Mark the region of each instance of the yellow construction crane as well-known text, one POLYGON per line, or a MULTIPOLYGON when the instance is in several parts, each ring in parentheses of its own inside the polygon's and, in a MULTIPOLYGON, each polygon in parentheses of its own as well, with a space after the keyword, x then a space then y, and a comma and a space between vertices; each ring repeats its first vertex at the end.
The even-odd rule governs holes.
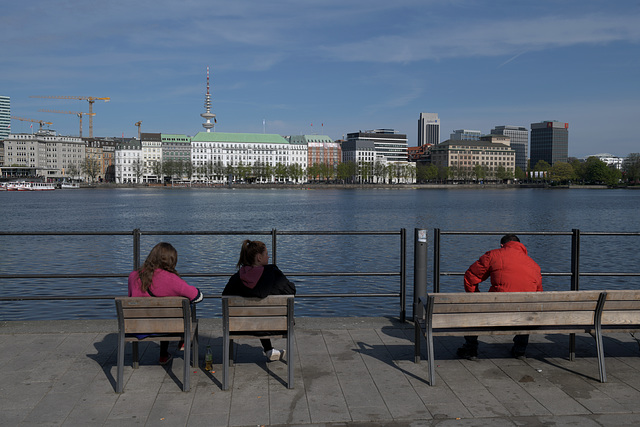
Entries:
POLYGON ((94 104, 96 100, 103 100, 107 102, 111 101, 109 97, 95 97, 73 96, 29 96, 32 98, 58 99, 68 99, 87 100, 89 103, 89 112, 90 118, 89 116, 90 128, 90 137, 93 137, 93 114, 94 116, 92 109, 94 104))
POLYGON ((11 119, 36 123, 38 123, 40 127, 39 129, 42 130, 44 124, 50 125, 54 123, 50 122, 48 122, 41 120, 36 120, 32 119, 24 118, 19 117, 11 116, 11 119))
POLYGON ((142 121, 139 121, 134 124, 134 125, 138 127, 138 140, 141 140, 141 125, 142 121))
POLYGON ((51 110, 45 109, 40 109, 37 111, 42 112, 56 113, 67 114, 76 114, 79 119, 79 136, 82 137, 82 117, 85 115, 95 116, 95 113, 78 112, 70 111, 51 110))

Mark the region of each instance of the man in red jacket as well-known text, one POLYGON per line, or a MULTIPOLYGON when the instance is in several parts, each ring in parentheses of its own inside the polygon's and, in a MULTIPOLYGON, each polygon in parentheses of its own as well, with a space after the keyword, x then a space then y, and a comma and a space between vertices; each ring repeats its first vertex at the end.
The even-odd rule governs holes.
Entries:
MULTIPOLYGON (((478 284, 490 277, 491 285, 488 292, 534 292, 543 290, 541 280, 541 270, 538 264, 528 256, 526 247, 520 243, 519 238, 513 234, 507 234, 500 240, 501 248, 487 252, 468 268, 464 277, 465 292, 480 292, 478 284)), ((459 357, 473 360, 477 359, 478 341, 478 336, 465 336, 466 343, 456 352, 459 357)), ((512 356, 524 360, 529 337, 528 335, 516 335, 513 340, 514 344, 511 350, 512 356)))

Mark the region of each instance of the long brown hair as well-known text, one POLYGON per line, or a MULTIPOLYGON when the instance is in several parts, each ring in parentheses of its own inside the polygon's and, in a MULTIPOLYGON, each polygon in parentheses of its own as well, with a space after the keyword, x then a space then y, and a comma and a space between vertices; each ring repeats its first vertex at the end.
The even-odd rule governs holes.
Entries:
POLYGON ((176 274, 178 274, 175 268, 178 256, 175 248, 170 243, 164 242, 160 242, 151 250, 144 263, 138 271, 138 273, 141 283, 141 291, 146 292, 151 287, 154 271, 157 269, 161 269, 176 274))
POLYGON ((238 260, 237 267, 239 268, 245 266, 252 266, 255 262, 256 256, 262 253, 266 250, 266 246, 264 242, 258 241, 244 240, 242 244, 239 261, 238 260))

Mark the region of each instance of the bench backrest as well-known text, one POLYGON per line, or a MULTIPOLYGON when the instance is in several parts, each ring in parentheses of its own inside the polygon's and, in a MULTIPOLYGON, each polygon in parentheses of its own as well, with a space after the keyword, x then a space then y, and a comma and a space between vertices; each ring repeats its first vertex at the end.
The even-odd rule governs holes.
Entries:
POLYGON ((640 328, 640 290, 608 290, 606 301, 602 315, 602 327, 606 329, 609 327, 621 328, 628 327, 633 330, 640 328))
POLYGON ((510 293, 500 292, 466 293, 439 293, 429 294, 426 299, 425 310, 432 310, 432 322, 431 326, 434 330, 445 329, 467 328, 471 326, 479 328, 490 328, 505 327, 518 328, 525 324, 529 327, 555 327, 559 325, 585 326, 594 325, 594 316, 601 291, 562 291, 554 292, 547 292, 514 292, 510 293))
POLYGON ((190 329, 188 325, 191 319, 191 305, 189 299, 182 297, 115 297, 119 325, 126 334, 163 333, 182 333, 190 329))
POLYGON ((293 307, 294 295, 273 295, 265 298, 249 298, 234 296, 223 296, 223 318, 226 323, 228 319, 228 331, 232 333, 237 332, 279 332, 286 333, 288 329, 289 319, 293 317, 293 307))

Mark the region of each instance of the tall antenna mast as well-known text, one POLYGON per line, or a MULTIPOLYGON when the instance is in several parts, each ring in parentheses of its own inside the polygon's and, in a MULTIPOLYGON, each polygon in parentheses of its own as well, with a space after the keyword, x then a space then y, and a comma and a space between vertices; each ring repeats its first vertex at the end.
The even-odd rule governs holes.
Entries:
POLYGON ((206 132, 210 132, 217 122, 215 114, 211 113, 211 104, 212 106, 210 91, 209 72, 209 68, 207 65, 207 87, 204 106, 206 111, 200 115, 207 121, 201 125, 206 129, 206 132), (213 119, 215 123, 211 123, 211 119, 213 119))

